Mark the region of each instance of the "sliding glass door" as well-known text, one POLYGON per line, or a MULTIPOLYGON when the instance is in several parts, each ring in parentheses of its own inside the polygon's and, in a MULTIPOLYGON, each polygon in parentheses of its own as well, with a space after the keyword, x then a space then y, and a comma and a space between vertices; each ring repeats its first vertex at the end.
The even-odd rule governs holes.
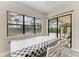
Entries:
POLYGON ((70 39, 70 43, 69 47, 72 47, 72 22, 71 24, 72 20, 71 22, 72 18, 72 15, 71 14, 67 15, 61 16, 48 20, 48 32, 49 36, 51 36, 59 38, 65 38, 70 39))
POLYGON ((61 32, 60 33, 61 35, 60 36, 61 38, 65 37, 70 36, 70 27, 71 29, 70 23, 70 19, 71 15, 67 15, 67 16, 58 17, 58 26, 61 28, 59 28, 61 32))
POLYGON ((58 25, 60 28, 59 27, 60 31, 60 36, 59 34, 60 38, 65 38, 70 39, 70 42, 68 46, 69 47, 73 46, 72 45, 72 44, 71 40, 72 42, 71 36, 72 38, 71 32, 72 34, 71 28, 72 24, 71 26, 71 15, 65 15, 67 16, 58 17, 58 25))
POLYGON ((57 18, 53 18, 55 19, 50 19, 48 22, 49 25, 47 26, 49 27, 48 30, 49 36, 57 37, 58 36, 57 33, 57 18))

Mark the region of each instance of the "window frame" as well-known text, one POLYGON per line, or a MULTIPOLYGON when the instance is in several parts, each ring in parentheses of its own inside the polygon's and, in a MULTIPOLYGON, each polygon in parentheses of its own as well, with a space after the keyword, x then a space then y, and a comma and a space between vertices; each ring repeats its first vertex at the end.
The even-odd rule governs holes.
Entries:
MULTIPOLYGON (((23 22, 22 23, 23 27, 22 34, 23 34, 27 33, 25 31, 25 17, 28 17, 33 18, 34 22, 33 26, 34 24, 34 31, 33 29, 34 33, 35 34, 36 34, 35 21, 35 19, 38 19, 43 20, 39 18, 26 15, 25 15, 18 13, 11 11, 7 11, 7 38, 9 36, 8 27, 8 25, 22 25, 20 24, 12 24, 8 23, 8 16, 9 18, 8 13, 10 12, 18 14, 22 16, 23 18, 23 22)), ((13 36, 15 36, 14 34, 13 36)), ((42 32, 42 31, 41 30, 41 32, 42 32)))
POLYGON ((58 18, 56 17, 57 18, 52 18, 48 20, 48 37, 50 32, 49 31, 49 22, 52 22, 49 20, 55 19, 56 23, 56 28, 57 26, 56 30, 57 28, 56 32, 57 30, 56 35, 57 39, 58 37, 58 18))
MULTIPOLYGON (((58 32, 58 22, 59 24, 58 20, 60 20, 58 18, 61 17, 68 16, 69 14, 70 18, 70 32, 71 30, 70 34, 71 38, 70 39, 70 48, 72 48, 72 13, 64 15, 63 15, 52 18, 50 19, 52 19, 57 18, 57 32, 58 32)), ((48 31, 49 29, 49 20, 50 20, 49 18, 48 20, 48 31)), ((49 30, 48 32, 48 37, 49 35, 49 30)), ((60 39, 61 37, 61 32, 60 34, 60 39)), ((57 38, 58 38, 58 34, 57 33, 57 38)))
MULTIPOLYGON (((9 25, 23 26, 23 21, 24 19, 22 18, 22 24, 11 24, 11 23, 8 23, 8 18, 10 17, 8 15, 11 11, 7 11, 7 36, 11 36, 9 35, 9 31, 8 31, 9 27, 8 27, 9 25)), ((11 12, 20 15, 23 17, 23 15, 22 14, 16 13, 15 12, 11 12)), ((23 33, 23 30, 22 30, 22 33, 23 33)), ((23 29, 23 28, 22 29, 23 29)), ((13 36, 13 35, 12 35, 13 36)))

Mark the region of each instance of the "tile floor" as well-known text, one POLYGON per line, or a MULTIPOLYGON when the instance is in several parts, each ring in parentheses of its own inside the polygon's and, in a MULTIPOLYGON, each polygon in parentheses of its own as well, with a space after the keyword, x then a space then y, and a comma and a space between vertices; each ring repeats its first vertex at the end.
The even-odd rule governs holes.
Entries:
POLYGON ((65 50, 64 48, 63 55, 59 56, 62 57, 79 57, 79 52, 73 51, 69 48, 66 48, 65 50))

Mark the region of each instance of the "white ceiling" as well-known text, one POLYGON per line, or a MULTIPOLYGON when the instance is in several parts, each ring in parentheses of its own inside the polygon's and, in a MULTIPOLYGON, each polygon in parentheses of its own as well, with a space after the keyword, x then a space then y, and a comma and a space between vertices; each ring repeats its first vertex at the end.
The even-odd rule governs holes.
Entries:
POLYGON ((63 1, 65 2, 61 1, 21 1, 21 3, 26 5, 41 12, 47 14, 51 13, 54 9, 55 11, 55 7, 56 8, 63 5, 64 4, 68 2, 63 1))

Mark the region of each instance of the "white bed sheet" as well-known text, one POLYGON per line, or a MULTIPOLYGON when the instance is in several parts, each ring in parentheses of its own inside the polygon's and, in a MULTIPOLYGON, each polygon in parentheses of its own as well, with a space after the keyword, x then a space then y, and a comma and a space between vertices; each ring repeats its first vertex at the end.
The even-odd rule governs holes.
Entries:
POLYGON ((13 52, 14 52, 21 49, 26 48, 30 46, 44 42, 49 40, 53 39, 53 41, 56 41, 58 39, 52 36, 39 36, 37 37, 32 38, 21 40, 14 40, 10 42, 10 51, 13 52))

